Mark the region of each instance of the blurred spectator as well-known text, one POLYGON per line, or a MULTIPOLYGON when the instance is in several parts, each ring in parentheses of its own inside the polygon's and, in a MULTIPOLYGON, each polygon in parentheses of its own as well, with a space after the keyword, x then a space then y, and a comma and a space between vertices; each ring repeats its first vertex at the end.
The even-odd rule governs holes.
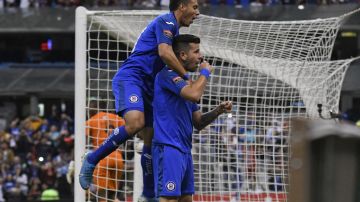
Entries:
POLYGON ((64 133, 65 131, 71 133, 73 132, 73 122, 72 118, 65 113, 63 113, 61 114, 60 125, 60 133, 64 133))
POLYGON ((32 178, 32 180, 30 182, 30 187, 29 192, 27 198, 27 200, 32 201, 38 201, 40 199, 41 193, 41 181, 36 177, 37 178, 32 178))
POLYGON ((0 177, 0 202, 5 202, 4 195, 4 189, 3 182, 4 184, 3 180, 3 179, 4 178, 0 177))
POLYGON ((17 135, 20 135, 19 118, 17 118, 13 120, 10 124, 9 133, 16 138, 19 136, 17 135))
MULTIPOLYGON (((10 123, 6 131, 0 131, 0 166, 1 170, 0 183, 0 202, 5 201, 40 201, 43 190, 46 196, 47 185, 60 190, 62 196, 68 199, 73 198, 71 188, 66 182, 66 175, 68 165, 73 156, 74 139, 72 134, 73 128, 73 119, 66 114, 62 113, 59 119, 54 112, 51 124, 48 120, 35 116, 28 117, 23 120, 16 118, 10 123), (46 188, 41 186, 46 184, 46 188)), ((42 4, 39 0, 35 2, 42 4)), ((43 1, 44 5, 47 2, 43 1)))
POLYGON ((47 119, 44 119, 42 122, 41 127, 40 125, 40 130, 43 134, 44 133, 49 131, 49 123, 47 119))
POLYGON ((28 177, 24 171, 23 172, 21 167, 16 167, 15 174, 14 178, 16 183, 19 188, 20 192, 21 200, 26 200, 26 196, 28 195, 28 189, 29 191, 28 184, 28 177))
POLYGON ((32 142, 29 136, 27 136, 25 130, 21 130, 20 134, 16 142, 16 150, 15 150, 18 156, 20 156, 20 158, 24 160, 26 159, 26 155, 30 152, 31 152, 32 142))
POLYGON ((2 159, 0 159, 2 162, 3 163, 8 165, 12 164, 12 163, 14 159, 14 152, 10 149, 8 143, 6 142, 2 142, 4 143, 1 143, 0 153, 2 154, 2 159))
POLYGON ((53 147, 52 143, 47 137, 43 136, 40 141, 36 146, 36 153, 38 157, 41 157, 46 158, 48 155, 52 155, 53 153, 53 147))
POLYGON ((56 180, 56 173, 53 165, 52 162, 46 162, 45 164, 41 166, 40 174, 39 178, 42 184, 45 184, 49 186, 55 186, 56 180))
POLYGON ((68 183, 66 178, 66 174, 68 173, 69 162, 72 160, 72 156, 71 156, 63 150, 61 149, 59 149, 58 155, 54 158, 53 163, 54 166, 56 171, 56 175, 57 179, 56 178, 58 190, 60 195, 61 196, 65 198, 71 198, 72 196, 72 192, 71 188, 68 183))
POLYGON ((55 142, 58 142, 60 135, 60 133, 57 126, 55 125, 51 125, 50 130, 50 139, 55 142))

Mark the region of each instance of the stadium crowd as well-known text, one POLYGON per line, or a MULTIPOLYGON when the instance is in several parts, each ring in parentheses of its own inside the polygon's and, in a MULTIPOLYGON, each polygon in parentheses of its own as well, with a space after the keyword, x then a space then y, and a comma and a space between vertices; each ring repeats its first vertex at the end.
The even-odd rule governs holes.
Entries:
MULTIPOLYGON (((9 7, 31 8, 46 7, 58 8, 65 7, 74 7, 78 6, 95 7, 115 7, 119 6, 136 7, 140 7, 153 8, 163 6, 167 6, 170 0, 0 0, 0 8, 9 7)), ((297 5, 304 4, 327 5, 335 4, 352 3, 360 3, 360 0, 199 0, 199 4, 202 6, 213 5, 225 5, 241 7, 252 6, 279 5, 297 5)))
POLYGON ((35 116, 31 116, 21 120, 17 117, 11 122, 9 127, 4 131, 0 131, 0 164, 1 168, 0 183, 0 202, 7 201, 42 201, 48 199, 52 199, 64 201, 73 201, 73 189, 66 179, 69 163, 73 158, 74 139, 73 134, 73 122, 69 115, 63 113, 59 116, 54 112, 50 117, 42 118, 35 116))
MULTIPOLYGON (((210 170, 222 170, 223 175, 215 178, 225 180, 223 184, 219 183, 221 187, 213 187, 213 190, 229 189, 234 191, 239 190, 250 192, 259 193, 267 191, 275 191, 279 192, 284 191, 285 185, 285 176, 281 172, 287 164, 288 151, 289 127, 287 121, 282 121, 274 120, 268 123, 268 127, 264 129, 257 127, 256 120, 248 116, 246 123, 237 120, 233 117, 218 119, 214 122, 212 126, 201 132, 205 134, 209 132, 222 134, 219 136, 210 136, 210 139, 202 138, 198 139, 195 135, 195 141, 201 142, 201 148, 197 148, 199 154, 206 154, 210 153, 222 155, 216 155, 219 159, 215 159, 209 160, 216 162, 222 162, 222 168, 210 168, 210 170), (235 122, 242 122, 238 124, 235 122)), ((208 161, 199 155, 199 161, 208 161)))

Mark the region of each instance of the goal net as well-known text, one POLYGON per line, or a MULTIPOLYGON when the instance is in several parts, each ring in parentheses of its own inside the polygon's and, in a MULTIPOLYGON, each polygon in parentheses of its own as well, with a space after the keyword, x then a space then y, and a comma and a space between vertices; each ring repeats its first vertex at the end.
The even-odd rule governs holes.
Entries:
MULTIPOLYGON (((258 22, 227 19, 202 15, 188 28, 182 28, 179 32, 195 34, 201 38, 201 51, 204 56, 215 68, 200 104, 203 112, 212 109, 225 100, 232 100, 234 105, 231 113, 222 115, 202 131, 195 131, 193 135, 193 153, 196 193, 193 201, 287 201, 289 146, 289 140, 291 136, 290 118, 295 117, 319 118, 317 104, 322 104, 325 117, 329 117, 329 109, 337 113, 342 82, 347 68, 353 59, 334 61, 330 61, 330 57, 339 26, 350 13, 339 17, 304 21, 270 22, 258 22)), ((78 56, 76 66, 77 82, 76 101, 78 130, 76 136, 78 142, 75 157, 80 166, 78 158, 84 150, 94 149, 93 139, 85 136, 85 120, 90 117, 90 101, 105 102, 107 106, 94 108, 98 112, 115 113, 111 84, 112 78, 122 63, 129 55, 138 36, 151 20, 163 12, 158 11, 88 11, 83 8, 77 10, 76 40, 78 56)), ((119 169, 122 173, 116 180, 119 186, 116 190, 104 185, 94 185, 87 195, 87 200, 94 201, 108 200, 135 201, 137 196, 141 191, 141 177, 138 181, 140 161, 136 160, 135 144, 132 139, 119 148, 124 160, 122 168, 106 165, 100 168, 106 171, 119 169), (109 199, 109 190, 115 192, 115 197, 109 199)), ((76 192, 79 196, 84 193, 76 192)))

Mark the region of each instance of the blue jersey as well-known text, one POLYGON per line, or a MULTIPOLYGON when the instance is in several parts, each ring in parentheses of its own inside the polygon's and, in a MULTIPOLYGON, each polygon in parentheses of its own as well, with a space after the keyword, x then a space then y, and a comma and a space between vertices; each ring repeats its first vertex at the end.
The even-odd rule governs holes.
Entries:
POLYGON ((179 26, 177 22, 173 12, 169 13, 163 14, 154 19, 142 32, 137 41, 131 54, 124 62, 122 66, 113 78, 113 82, 124 81, 133 81, 144 87, 144 89, 149 95, 153 95, 153 91, 154 79, 156 75, 165 65, 158 53, 158 44, 164 43, 172 45, 173 38, 179 34, 179 26))
POLYGON ((153 104, 154 116, 154 131, 153 144, 164 144, 174 146, 183 152, 190 153, 192 145, 192 140, 193 124, 192 113, 200 109, 197 104, 187 100, 180 96, 181 89, 187 85, 186 81, 184 80, 175 72, 166 67, 157 74, 155 81, 154 100, 153 104))

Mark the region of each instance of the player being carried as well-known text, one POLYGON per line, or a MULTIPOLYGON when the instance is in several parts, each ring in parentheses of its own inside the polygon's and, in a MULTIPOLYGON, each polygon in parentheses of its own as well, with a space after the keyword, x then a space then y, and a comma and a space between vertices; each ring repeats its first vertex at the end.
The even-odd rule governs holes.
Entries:
POLYGON ((115 102, 116 112, 125 119, 125 126, 116 128, 106 141, 95 151, 86 155, 81 168, 79 178, 80 184, 83 189, 88 189, 90 186, 94 169, 97 163, 116 149, 119 145, 124 143, 128 139, 133 137, 137 133, 142 130, 144 141, 144 145, 142 153, 141 162, 143 169, 143 180, 144 184, 143 195, 151 201, 154 196, 154 185, 152 172, 151 141, 153 134, 152 124, 153 120, 152 105, 154 80, 157 73, 167 65, 176 71, 182 78, 187 79, 186 71, 176 57, 172 49, 172 44, 173 38, 179 34, 179 28, 183 26, 188 27, 199 14, 199 12, 197 0, 170 0, 169 8, 170 12, 159 16, 152 21, 144 30, 137 41, 131 54, 127 59, 114 77, 112 85, 115 102))
POLYGON ((208 62, 199 63, 202 59, 199 47, 200 39, 193 35, 178 35, 173 42, 173 49, 176 55, 187 71, 194 72, 200 63, 200 75, 197 80, 190 83, 184 80, 175 72, 167 67, 158 73, 155 80, 154 101, 154 136, 152 146, 155 189, 156 197, 160 197, 160 202, 172 201, 191 202, 194 191, 194 181, 193 164, 191 152, 193 126, 199 131, 208 125, 222 113, 231 111, 232 107, 231 101, 220 102, 220 105, 208 113, 202 114, 196 102, 200 99, 205 89, 206 83, 210 76, 212 69, 208 62))

